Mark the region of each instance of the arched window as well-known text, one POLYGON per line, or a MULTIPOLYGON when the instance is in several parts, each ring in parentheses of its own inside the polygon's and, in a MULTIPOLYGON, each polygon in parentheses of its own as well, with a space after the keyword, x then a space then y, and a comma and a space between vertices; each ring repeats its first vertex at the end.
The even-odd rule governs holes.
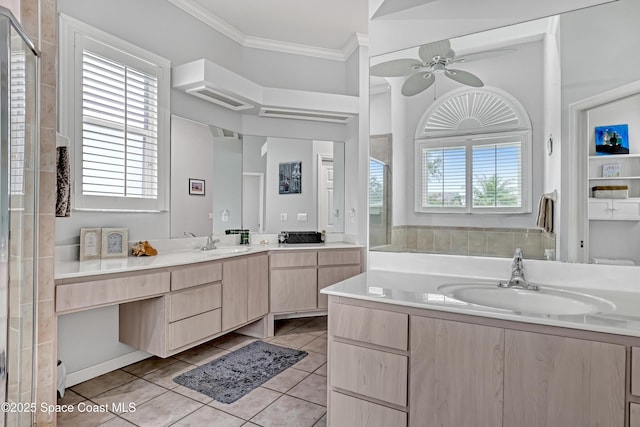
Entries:
POLYGON ((531 124, 526 111, 516 99, 501 89, 485 88, 462 88, 450 92, 430 106, 420 120, 416 132, 416 193, 415 202, 416 212, 505 213, 518 213, 531 212, 531 124))

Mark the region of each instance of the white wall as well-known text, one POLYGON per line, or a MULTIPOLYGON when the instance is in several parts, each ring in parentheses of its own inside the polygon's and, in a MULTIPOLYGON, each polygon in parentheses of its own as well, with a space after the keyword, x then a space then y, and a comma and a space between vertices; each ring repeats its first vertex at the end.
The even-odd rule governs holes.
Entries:
POLYGON ((275 138, 267 137, 267 146, 266 193, 265 231, 272 233, 282 231, 314 231, 317 223, 315 190, 313 186, 313 144, 307 140, 275 138), (300 194, 279 194, 279 162, 302 162, 302 188, 300 194), (297 221, 297 213, 307 214, 307 221, 297 221), (281 220, 281 214, 287 214, 287 220, 281 220))
POLYGON ((212 168, 214 153, 213 139, 209 126, 176 116, 172 116, 171 138, 172 142, 171 159, 172 168, 171 191, 171 206, 180 206, 182 209, 175 209, 171 216, 171 238, 182 237, 186 231, 201 236, 209 235, 213 230, 212 222, 208 215, 212 210, 213 203, 212 190, 214 172, 212 168), (190 178, 205 180, 205 196, 189 195, 188 184, 190 178))
POLYGON ((391 125, 391 90, 387 90, 383 92, 370 95, 370 135, 384 135, 392 132, 391 125))
POLYGON ((242 142, 236 138, 226 137, 213 137, 213 143, 214 147, 212 168, 213 172, 213 179, 211 189, 213 193, 213 233, 222 235, 226 229, 240 229, 242 224, 242 200, 240 196, 242 192, 242 155, 243 151, 242 142))
MULTIPOLYGON (((620 0, 612 3, 563 15, 560 20, 560 41, 562 61, 562 128, 561 137, 563 141, 569 141, 568 108, 571 103, 577 102, 628 83, 640 80, 640 55, 630 53, 640 51, 640 34, 637 23, 637 18, 640 14, 640 2, 633 0, 620 0), (611 31, 606 25, 595 25, 601 22, 615 22, 615 31, 611 31), (599 66, 594 67, 594 58, 603 57, 599 66), (625 58, 618 62, 617 58, 625 58)), ((569 188, 569 159, 575 154, 562 150, 562 188, 561 193, 567 195, 576 190, 569 188)), ((575 242, 569 243, 567 233, 560 233, 560 258, 566 259, 569 244, 579 244, 575 242)), ((570 212, 565 211, 561 218, 561 228, 566 231, 574 218, 570 212)))

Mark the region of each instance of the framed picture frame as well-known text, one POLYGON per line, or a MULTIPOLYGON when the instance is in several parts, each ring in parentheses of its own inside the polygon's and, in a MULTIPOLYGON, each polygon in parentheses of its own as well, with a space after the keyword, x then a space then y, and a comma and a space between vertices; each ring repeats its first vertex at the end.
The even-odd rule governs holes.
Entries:
POLYGON ((189 195, 195 195, 204 196, 205 194, 205 180, 201 179, 199 179, 189 178, 189 195))
POLYGON ((101 236, 101 228, 81 228, 80 233, 80 248, 79 261, 87 261, 96 260, 101 258, 102 239, 101 236))
POLYGON ((629 149, 628 124, 618 124, 620 125, 601 126, 595 127, 595 149, 596 155, 613 155, 628 154, 630 153, 629 149))
POLYGON ((102 237, 101 242, 102 242, 101 249, 101 258, 123 258, 128 256, 128 228, 102 228, 101 233, 102 237))
POLYGON ((603 164, 602 167, 602 177, 620 177, 621 175, 621 165, 619 164, 603 164))
POLYGON ((279 175, 278 179, 279 185, 279 194, 301 194, 302 186, 302 161, 279 163, 279 175))

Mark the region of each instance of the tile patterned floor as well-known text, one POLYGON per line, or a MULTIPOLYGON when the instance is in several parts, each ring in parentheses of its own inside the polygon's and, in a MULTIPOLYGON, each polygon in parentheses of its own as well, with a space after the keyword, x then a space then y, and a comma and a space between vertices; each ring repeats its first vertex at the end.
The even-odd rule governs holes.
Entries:
POLYGON ((173 382, 175 376, 218 358, 254 341, 256 339, 232 333, 166 359, 152 357, 69 388, 58 404, 73 405, 78 409, 71 413, 60 413, 57 420, 59 427, 95 426, 112 427, 130 426, 223 427, 257 426, 268 427, 326 427, 326 409, 327 387, 326 379, 327 325, 326 315, 321 317, 283 320, 276 322, 275 337, 264 340, 283 346, 302 349, 308 352, 308 356, 232 404, 224 404, 173 382), (110 412, 79 412, 80 405, 95 408, 108 407, 110 412), (126 412, 126 406, 129 402, 135 404, 136 412, 126 412), (124 407, 113 408, 112 403, 125 403, 124 407))

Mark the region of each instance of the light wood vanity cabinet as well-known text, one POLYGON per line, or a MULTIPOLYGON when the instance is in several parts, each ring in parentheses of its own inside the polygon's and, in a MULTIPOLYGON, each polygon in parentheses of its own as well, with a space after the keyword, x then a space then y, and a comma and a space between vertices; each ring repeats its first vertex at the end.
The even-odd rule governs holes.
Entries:
POLYGON ((379 419, 394 419, 393 426, 455 426, 554 427, 558 426, 603 427, 640 427, 640 400, 629 401, 625 384, 629 384, 633 394, 638 393, 640 372, 640 349, 627 346, 632 338, 469 316, 331 296, 329 303, 328 361, 329 417, 332 426, 360 426, 381 425, 379 419), (630 364, 635 373, 627 377, 627 353, 636 356, 630 364), (399 360, 404 357, 409 362, 406 374, 399 360), (359 376, 365 373, 366 386, 359 376), (408 348, 403 344, 408 335, 408 348), (408 396, 402 390, 408 387, 408 396))
POLYGON ((635 403, 631 403, 630 406, 630 421, 629 426, 632 427, 640 427, 640 404, 635 403))
POLYGON ((327 309, 327 296, 319 294, 320 289, 361 273, 361 249, 323 249, 316 251, 307 250, 293 251, 278 251, 270 254, 270 305, 272 313, 291 313, 327 309))
POLYGON ((222 308, 222 330, 228 330, 264 315, 268 313, 268 257, 266 254, 225 261, 223 265, 222 308))

